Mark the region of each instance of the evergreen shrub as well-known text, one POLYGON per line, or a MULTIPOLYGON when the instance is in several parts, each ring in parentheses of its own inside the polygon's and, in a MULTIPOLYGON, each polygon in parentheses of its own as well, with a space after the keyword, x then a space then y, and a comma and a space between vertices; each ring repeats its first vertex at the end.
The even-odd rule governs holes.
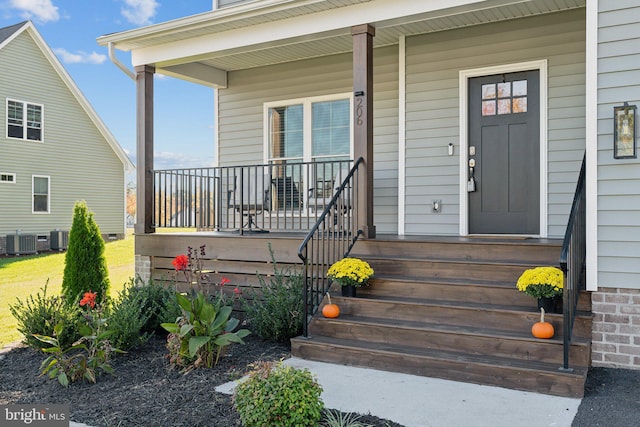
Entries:
POLYGON ((84 201, 80 201, 75 203, 72 226, 69 235, 68 247, 65 259, 65 265, 62 286, 62 292, 68 304, 74 304, 87 292, 97 292, 96 303, 101 304, 108 295, 109 281, 105 253, 105 244, 101 234, 100 229, 84 201))

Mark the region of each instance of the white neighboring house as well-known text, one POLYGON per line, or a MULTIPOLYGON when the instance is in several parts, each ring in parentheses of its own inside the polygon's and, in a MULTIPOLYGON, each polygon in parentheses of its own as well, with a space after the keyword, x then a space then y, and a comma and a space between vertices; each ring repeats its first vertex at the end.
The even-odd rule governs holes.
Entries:
POLYGON ((54 247, 64 247, 72 221, 74 202, 85 199, 106 240, 125 236, 125 174, 134 169, 133 164, 66 71, 30 20, 0 29, 0 151, 0 254, 7 252, 26 253, 50 248, 52 235, 54 247))

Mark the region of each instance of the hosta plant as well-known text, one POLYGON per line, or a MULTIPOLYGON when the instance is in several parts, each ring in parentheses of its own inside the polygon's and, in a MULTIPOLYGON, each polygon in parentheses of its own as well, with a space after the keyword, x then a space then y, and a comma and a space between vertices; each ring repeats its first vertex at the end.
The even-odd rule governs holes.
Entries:
POLYGON ((188 370, 192 368, 202 366, 211 368, 217 364, 222 353, 226 347, 234 343, 243 343, 243 338, 250 334, 250 330, 244 329, 233 331, 239 326, 239 320, 231 317, 232 307, 225 305, 221 299, 209 300, 202 292, 198 292, 193 296, 188 296, 181 294, 176 294, 177 301, 182 311, 182 315, 174 323, 162 323, 162 327, 169 332, 167 346, 169 350, 171 362, 188 370))

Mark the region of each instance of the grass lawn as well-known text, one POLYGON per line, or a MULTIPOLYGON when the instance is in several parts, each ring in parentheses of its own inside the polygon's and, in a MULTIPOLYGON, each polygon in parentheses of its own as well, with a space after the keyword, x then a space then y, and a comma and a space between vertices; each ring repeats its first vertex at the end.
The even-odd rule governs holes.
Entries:
MULTIPOLYGON (((46 253, 37 255, 14 257, 0 257, 0 326, 0 347, 21 338, 16 328, 16 321, 9 311, 9 304, 15 304, 17 297, 24 301, 27 296, 37 293, 45 284, 49 280, 47 292, 49 295, 60 294, 66 253, 46 253)), ((134 276, 134 237, 129 231, 124 240, 106 242, 105 251, 111 286, 110 291, 111 296, 115 297, 129 279, 134 276)))

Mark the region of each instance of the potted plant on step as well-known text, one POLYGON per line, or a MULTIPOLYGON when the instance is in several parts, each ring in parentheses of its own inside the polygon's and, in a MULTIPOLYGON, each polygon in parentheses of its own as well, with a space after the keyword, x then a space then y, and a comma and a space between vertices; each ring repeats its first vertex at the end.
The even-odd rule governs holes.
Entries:
POLYGON ((563 272, 559 268, 546 266, 548 267, 538 267, 531 269, 525 270, 519 278, 516 285, 518 290, 523 292, 530 296, 538 299, 538 311, 543 307, 546 312, 555 313, 561 312, 561 299, 563 292, 564 277, 563 272))
POLYGON ((327 273, 328 278, 342 286, 342 296, 356 297, 356 288, 367 285, 375 272, 367 262, 357 258, 346 257, 338 261, 331 266, 327 273))

